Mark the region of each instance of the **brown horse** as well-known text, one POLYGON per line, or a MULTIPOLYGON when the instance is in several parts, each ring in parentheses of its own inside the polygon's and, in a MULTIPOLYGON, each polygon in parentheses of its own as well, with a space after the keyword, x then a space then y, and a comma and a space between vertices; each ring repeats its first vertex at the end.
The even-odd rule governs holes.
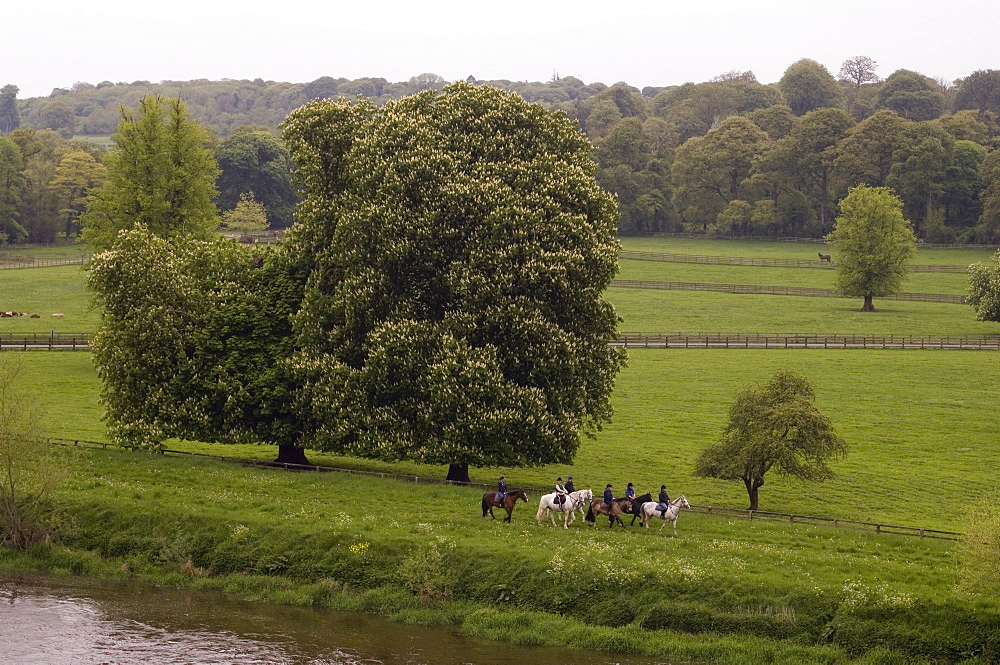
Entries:
POLYGON ((832 257, 830 256, 832 255, 823 255, 822 253, 818 253, 819 259, 822 263, 822 261, 831 262, 832 257))
POLYGON ((511 522, 512 511, 518 499, 527 502, 527 495, 523 489, 514 489, 505 493, 502 504, 496 501, 497 492, 493 491, 484 494, 482 498, 482 502, 483 520, 488 514, 495 519, 492 509, 495 507, 506 509, 507 515, 503 522, 511 522))
POLYGON ((610 509, 604 504, 603 499, 596 499, 592 501, 585 519, 595 525, 597 514, 609 515, 609 527, 613 527, 616 522, 621 525, 624 526, 621 516, 623 512, 627 511, 630 504, 630 500, 626 498, 614 498, 612 502, 610 509))

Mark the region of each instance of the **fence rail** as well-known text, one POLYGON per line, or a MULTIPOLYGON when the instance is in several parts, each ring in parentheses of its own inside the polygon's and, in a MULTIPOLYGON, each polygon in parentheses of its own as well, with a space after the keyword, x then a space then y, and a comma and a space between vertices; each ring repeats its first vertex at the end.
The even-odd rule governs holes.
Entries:
MULTIPOLYGON (((623 333, 611 344, 615 346, 661 348, 804 348, 827 349, 930 349, 986 350, 1000 350, 1000 335, 942 337, 902 335, 871 335, 808 333, 693 333, 675 332, 623 333)), ((0 350, 88 350, 91 335, 87 333, 0 333, 0 350)))
MULTIPOLYGON (((709 515, 784 522, 805 525, 820 525, 859 529, 873 529, 876 533, 956 540, 962 537, 962 533, 918 527, 913 527, 826 517, 810 516, 764 511, 756 511, 690 504, 693 511, 709 515)), ((164 449, 163 454, 209 458, 231 463, 236 463, 254 467, 274 468, 292 471, 307 471, 323 473, 341 473, 393 479, 420 484, 457 485, 476 488, 495 489, 492 484, 458 482, 435 478, 316 465, 303 465, 229 456, 164 449)), ((99 447, 103 449, 118 448, 114 444, 79 439, 49 438, 49 442, 57 445, 99 447)), ((541 493, 548 493, 552 488, 521 487, 526 490, 541 493)))
POLYGON ((37 259, 29 255, 20 255, 0 254, 0 269, 35 268, 68 265, 81 265, 87 262, 88 258, 87 256, 68 258, 37 259))
POLYGON ((88 350, 91 334, 87 333, 52 333, 0 333, 0 350, 6 349, 11 350, 88 350))
MULTIPOLYGON (((641 237, 658 237, 692 239, 723 240, 733 240, 767 242, 782 242, 820 244, 827 244, 824 238, 814 238, 790 236, 726 235, 683 232, 654 232, 656 233, 641 234, 641 237)), ((997 244, 969 244, 947 243, 933 243, 917 242, 917 248, 930 248, 988 250, 993 251, 999 248, 997 244)))
MULTIPOLYGON (((826 297, 841 298, 846 297, 832 289, 806 287, 742 284, 661 281, 645 280, 613 280, 611 286, 625 288, 636 288, 665 290, 710 291, 739 294, 792 295, 812 297, 826 297)), ((957 294, 901 293, 879 297, 880 299, 893 300, 931 302, 957 304, 966 304, 968 296, 957 294)))
POLYGON ((944 349, 967 350, 1000 350, 1000 335, 971 337, 966 336, 949 337, 883 335, 860 335, 797 333, 627 333, 622 335, 612 344, 623 347, 687 348, 804 348, 827 349, 944 349))
MULTIPOLYGON (((619 255, 620 259, 700 264, 769 267, 787 267, 825 269, 836 269, 836 265, 829 261, 770 258, 734 257, 647 252, 630 250, 620 250, 619 255)), ((969 270, 967 265, 944 265, 920 264, 908 266, 914 272, 930 272, 965 273, 969 270)))

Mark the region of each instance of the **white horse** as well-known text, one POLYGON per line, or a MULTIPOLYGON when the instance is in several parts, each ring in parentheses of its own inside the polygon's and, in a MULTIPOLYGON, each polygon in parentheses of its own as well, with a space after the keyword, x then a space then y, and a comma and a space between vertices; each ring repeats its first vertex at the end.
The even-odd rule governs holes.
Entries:
POLYGON ((550 519, 555 527, 554 512, 562 512, 564 517, 564 529, 575 521, 575 514, 578 510, 583 517, 586 507, 593 498, 592 489, 583 489, 564 495, 565 501, 560 504, 555 501, 558 493, 545 494, 541 497, 536 519, 540 524, 546 514, 550 519))
POLYGON ((661 525, 661 531, 666 522, 671 521, 675 536, 677 532, 676 524, 679 514, 681 508, 691 508, 685 496, 682 495, 668 503, 668 508, 662 512, 657 508, 658 502, 652 501, 643 503, 640 509, 641 524, 648 530, 649 526, 649 521, 654 517, 658 517, 664 522, 661 525))

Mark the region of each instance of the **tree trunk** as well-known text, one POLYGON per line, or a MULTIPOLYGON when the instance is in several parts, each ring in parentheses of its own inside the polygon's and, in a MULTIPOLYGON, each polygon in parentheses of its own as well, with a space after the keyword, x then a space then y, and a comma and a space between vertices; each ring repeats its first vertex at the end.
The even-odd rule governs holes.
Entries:
POLYGON ((758 511, 758 491, 760 486, 763 485, 763 479, 752 480, 750 479, 744 478, 744 482, 747 490, 750 504, 747 510, 758 511))
POLYGON ((446 480, 448 481, 464 483, 469 483, 468 464, 466 463, 462 463, 458 464, 450 464, 446 480))
POLYGON ((862 312, 872 312, 876 311, 873 304, 873 296, 867 294, 864 298, 864 303, 861 309, 862 312))
POLYGON ((293 445, 279 445, 279 450, 278 457, 274 462, 292 464, 307 465, 311 464, 304 454, 304 449, 293 445))

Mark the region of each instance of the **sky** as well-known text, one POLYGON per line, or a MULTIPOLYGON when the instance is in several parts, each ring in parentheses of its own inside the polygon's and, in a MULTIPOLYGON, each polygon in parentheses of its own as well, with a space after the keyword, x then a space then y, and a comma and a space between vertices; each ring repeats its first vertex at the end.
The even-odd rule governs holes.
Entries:
POLYGON ((786 68, 803 57, 817 60, 836 76, 844 60, 862 54, 874 59, 883 78, 902 67, 948 82, 979 69, 1000 69, 1000 50, 995 33, 1000 26, 1000 3, 995 0, 953 0, 949 2, 882 0, 823 2, 800 0, 629 1, 507 0, 503 3, 447 0, 330 2, 294 0, 252 3, 229 0, 173 0, 161 3, 122 1, 18 0, 0 11, 0 86, 11 82, 20 88, 19 99, 49 95, 53 88, 70 88, 75 82, 247 79, 305 82, 321 77, 380 77, 396 82, 427 72, 452 80, 474 78, 547 81, 555 74, 611 84, 623 80, 638 88, 705 81, 730 70, 753 71, 760 83, 778 82, 786 68))

